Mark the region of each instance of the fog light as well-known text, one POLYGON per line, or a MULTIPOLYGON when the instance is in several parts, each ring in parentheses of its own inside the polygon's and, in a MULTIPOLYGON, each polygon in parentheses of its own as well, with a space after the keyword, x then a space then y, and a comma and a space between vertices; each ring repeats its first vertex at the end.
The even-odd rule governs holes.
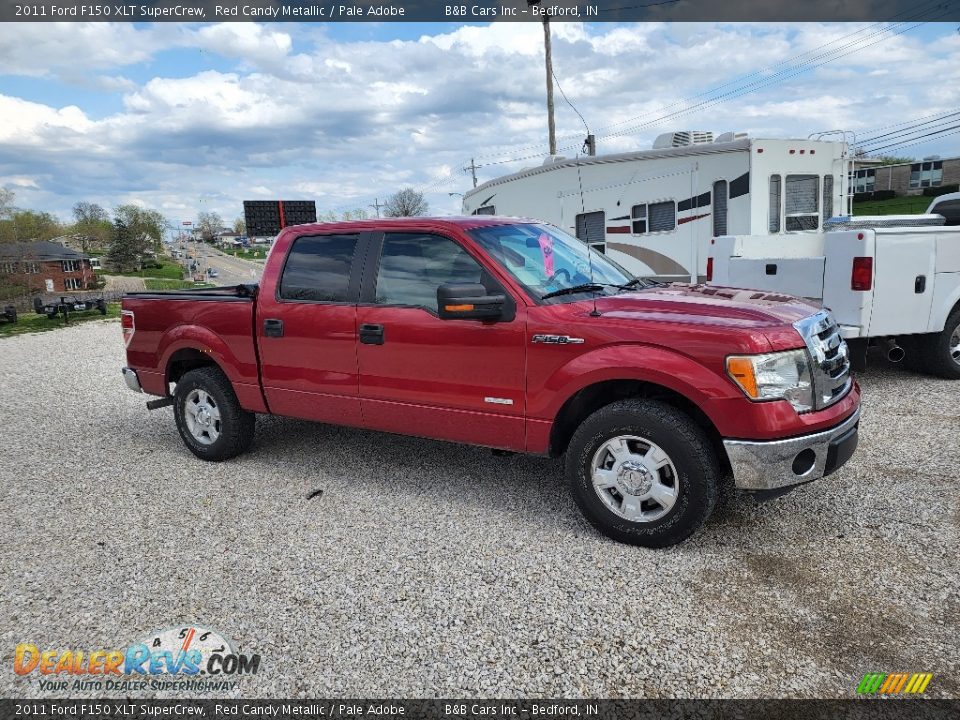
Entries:
POLYGON ((812 449, 808 448, 795 455, 792 465, 792 469, 796 476, 801 476, 807 474, 813 469, 816 461, 816 454, 812 449))

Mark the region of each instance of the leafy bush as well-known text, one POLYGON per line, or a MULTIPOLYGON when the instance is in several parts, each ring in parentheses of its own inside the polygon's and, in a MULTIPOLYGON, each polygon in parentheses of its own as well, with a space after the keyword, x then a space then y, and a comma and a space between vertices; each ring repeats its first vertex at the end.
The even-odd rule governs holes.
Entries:
POLYGON ((932 187, 924 188, 923 192, 923 196, 934 197, 949 193, 960 191, 960 184, 954 183, 955 184, 942 185, 938 187, 932 187))

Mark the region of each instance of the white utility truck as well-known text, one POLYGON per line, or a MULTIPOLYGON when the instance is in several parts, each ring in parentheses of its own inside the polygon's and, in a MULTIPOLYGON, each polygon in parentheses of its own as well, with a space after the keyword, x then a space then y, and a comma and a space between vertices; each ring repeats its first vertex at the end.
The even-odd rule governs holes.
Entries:
POLYGON ((709 285, 716 286, 717 294, 735 296, 741 293, 771 292, 814 299, 832 312, 849 346, 854 366, 864 365, 868 344, 885 345, 888 358, 896 363, 906 358, 923 372, 960 380, 960 213, 960 193, 938 197, 924 215, 860 217, 839 217, 825 223, 825 232, 775 236, 720 236, 711 242, 707 273, 709 285))

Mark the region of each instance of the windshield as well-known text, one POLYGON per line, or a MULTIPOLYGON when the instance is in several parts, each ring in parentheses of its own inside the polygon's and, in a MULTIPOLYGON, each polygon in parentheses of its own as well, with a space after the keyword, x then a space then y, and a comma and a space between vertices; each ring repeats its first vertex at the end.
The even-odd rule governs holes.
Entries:
POLYGON ((469 234, 514 278, 539 300, 558 302, 576 298, 576 293, 553 296, 557 291, 587 285, 581 292, 611 294, 619 291, 622 286, 634 280, 633 276, 601 253, 589 248, 586 243, 552 226, 539 224, 493 225, 470 230, 469 234))

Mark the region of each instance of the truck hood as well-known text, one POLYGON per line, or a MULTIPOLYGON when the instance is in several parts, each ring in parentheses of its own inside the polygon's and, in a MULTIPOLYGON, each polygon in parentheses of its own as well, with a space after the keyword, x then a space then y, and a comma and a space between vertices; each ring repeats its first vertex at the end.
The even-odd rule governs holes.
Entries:
POLYGON ((617 318, 652 321, 657 320, 715 326, 759 330, 789 325, 816 312, 820 308, 796 297, 759 291, 713 286, 672 283, 638 291, 597 298, 597 309, 608 319, 617 318))

